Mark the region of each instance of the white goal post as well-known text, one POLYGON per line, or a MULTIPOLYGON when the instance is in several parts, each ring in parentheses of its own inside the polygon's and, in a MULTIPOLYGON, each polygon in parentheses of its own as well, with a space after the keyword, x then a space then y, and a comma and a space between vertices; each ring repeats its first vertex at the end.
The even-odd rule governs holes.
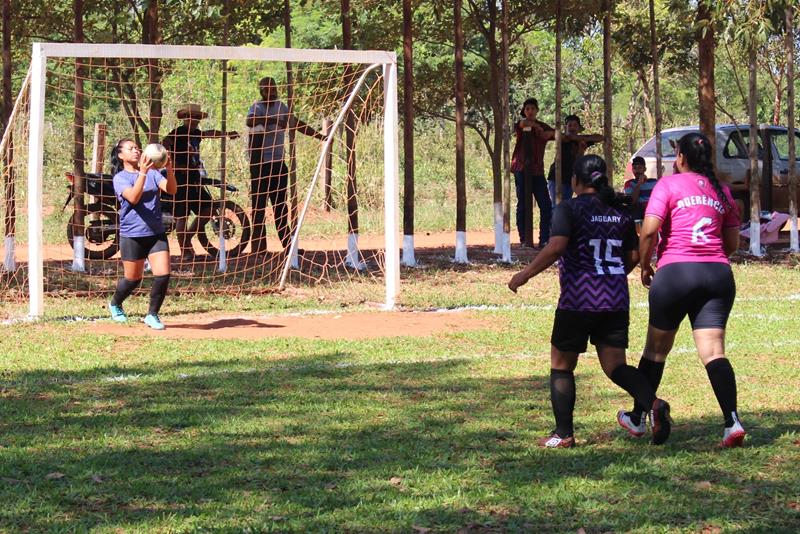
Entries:
MULTIPOLYGON (((43 315, 44 297, 43 185, 45 120, 45 99, 47 90, 47 63, 50 58, 124 58, 162 60, 226 60, 264 62, 316 62, 336 64, 359 64, 383 71, 383 211, 385 259, 384 269, 385 289, 385 308, 393 308, 399 293, 400 273, 399 232, 399 182, 397 60, 395 52, 381 51, 299 49, 282 49, 250 47, 191 46, 112 44, 55 43, 33 43, 31 58, 27 209, 28 217, 28 262, 29 314, 33 318, 43 315)), ((298 227, 294 233, 291 251, 297 250, 298 227)), ((287 267, 291 259, 291 253, 287 259, 287 267)))

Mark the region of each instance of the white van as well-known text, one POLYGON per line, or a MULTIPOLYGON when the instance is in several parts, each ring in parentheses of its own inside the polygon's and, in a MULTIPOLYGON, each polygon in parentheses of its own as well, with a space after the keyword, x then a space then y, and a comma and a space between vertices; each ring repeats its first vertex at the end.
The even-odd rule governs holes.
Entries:
MULTIPOLYGON (((788 129, 780 126, 759 125, 759 173, 761 177, 761 210, 788 212, 789 205, 788 182, 788 129), (764 145, 769 145, 770 149, 765 155, 764 145)), ((749 196, 750 174, 749 147, 749 125, 724 124, 716 126, 716 172, 719 179, 730 184, 733 195, 743 208, 742 219, 749 219, 749 196)), ((679 139, 685 134, 699 131, 699 126, 687 126, 667 129, 662 132, 662 176, 668 176, 674 173, 675 147, 679 139)), ((647 165, 647 177, 656 177, 656 141, 654 136, 633 155, 643 157, 647 165)), ((625 180, 632 178, 631 165, 629 160, 625 172, 625 180)), ((800 133, 795 130, 797 150, 800 150, 800 133)), ((800 190, 797 198, 800 203, 800 190)))

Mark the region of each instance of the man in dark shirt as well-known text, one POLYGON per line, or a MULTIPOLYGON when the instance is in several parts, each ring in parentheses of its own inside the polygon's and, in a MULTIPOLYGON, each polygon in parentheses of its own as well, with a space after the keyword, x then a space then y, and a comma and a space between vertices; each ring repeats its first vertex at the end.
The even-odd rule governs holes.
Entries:
POLYGON ((162 143, 170 152, 173 162, 178 189, 172 200, 172 214, 176 222, 176 231, 182 260, 193 261, 194 255, 191 239, 209 219, 212 209, 212 198, 202 183, 203 168, 199 152, 201 139, 229 137, 234 140, 240 136, 237 132, 224 132, 217 130, 199 130, 199 121, 209 116, 196 104, 189 104, 177 111, 177 118, 183 120, 182 125, 174 129, 163 139, 162 143), (187 228, 189 213, 194 213, 196 217, 187 228))
MULTIPOLYGON (((562 136, 562 166, 562 176, 561 201, 572 198, 571 180, 574 173, 573 169, 575 161, 584 154, 586 148, 604 140, 603 135, 582 135, 583 127, 578 116, 573 114, 566 117, 564 122, 565 130, 562 136)), ((548 172, 548 189, 553 206, 557 205, 555 176, 557 172, 554 161, 548 172)))

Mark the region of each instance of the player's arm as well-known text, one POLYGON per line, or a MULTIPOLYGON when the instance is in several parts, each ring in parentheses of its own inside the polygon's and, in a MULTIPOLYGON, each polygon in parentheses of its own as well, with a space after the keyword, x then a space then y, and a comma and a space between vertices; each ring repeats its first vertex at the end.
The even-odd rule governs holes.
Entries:
POLYGON ((728 256, 732 255, 739 247, 740 236, 738 227, 727 227, 722 230, 723 247, 724 253, 728 256))
POLYGON ((639 252, 642 282, 644 286, 649 288, 654 272, 651 264, 653 251, 655 247, 658 232, 663 221, 658 217, 647 215, 644 219, 640 233, 639 252))
POLYGON ((167 194, 174 195, 177 191, 177 184, 175 175, 172 163, 171 157, 168 155, 165 165, 166 174, 166 178, 160 181, 158 185, 160 190, 167 194))
POLYGON ((569 240, 568 236, 551 236, 549 242, 535 258, 522 270, 513 276, 508 285, 509 289, 516 293, 518 288, 526 283, 533 277, 540 273, 549 267, 554 263, 566 252, 569 240))
POLYGON ((289 126, 303 134, 320 140, 324 140, 325 136, 318 132, 308 124, 293 115, 289 115, 289 126))
POLYGON ((138 174, 132 186, 123 190, 121 196, 134 205, 138 204, 142 196, 148 171, 153 167, 151 160, 144 154, 140 155, 138 174))

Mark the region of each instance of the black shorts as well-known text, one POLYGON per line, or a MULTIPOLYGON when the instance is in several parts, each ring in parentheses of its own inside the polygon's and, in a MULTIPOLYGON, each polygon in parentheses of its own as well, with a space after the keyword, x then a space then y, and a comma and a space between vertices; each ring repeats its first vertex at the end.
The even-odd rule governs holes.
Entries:
POLYGON ((669 264, 657 270, 652 282, 649 294, 649 325, 659 329, 669 331, 677 329, 684 318, 688 315, 693 329, 714 328, 725 328, 735 299, 736 290, 735 283, 730 265, 726 263, 712 262, 682 262, 669 264))
POLYGON ((556 309, 551 338, 551 344, 563 352, 571 352, 582 353, 586 351, 589 339, 595 347, 605 346, 623 348, 628 348, 629 311, 579 311, 556 309))
POLYGON ((166 234, 163 233, 158 235, 139 237, 120 237, 120 243, 121 257, 123 261, 136 261, 145 259, 151 254, 169 250, 166 234))

